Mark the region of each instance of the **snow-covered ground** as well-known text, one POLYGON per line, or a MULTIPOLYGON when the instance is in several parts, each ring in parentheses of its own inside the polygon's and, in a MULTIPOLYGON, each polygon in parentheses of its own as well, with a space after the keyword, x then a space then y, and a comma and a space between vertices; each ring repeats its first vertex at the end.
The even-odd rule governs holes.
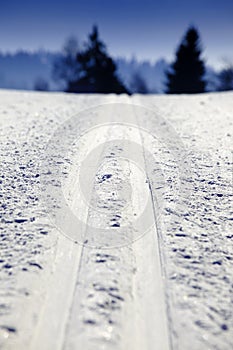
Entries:
POLYGON ((233 348, 233 246, 233 210, 232 206, 233 186, 232 144, 233 126, 233 92, 191 96, 149 96, 81 95, 8 91, 1 90, 0 95, 1 187, 0 268, 0 349, 122 349, 227 350, 233 348))

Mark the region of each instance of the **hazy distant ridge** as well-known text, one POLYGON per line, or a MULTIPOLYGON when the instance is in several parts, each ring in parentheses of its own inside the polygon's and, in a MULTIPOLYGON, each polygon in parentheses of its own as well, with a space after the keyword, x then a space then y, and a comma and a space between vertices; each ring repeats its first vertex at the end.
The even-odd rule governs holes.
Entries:
MULTIPOLYGON (((33 53, 25 51, 21 51, 14 53, 0 53, 0 88, 15 89, 20 89, 33 90, 36 79, 41 78, 48 82, 51 90, 61 90, 60 86, 52 80, 52 68, 54 60, 61 54, 41 50, 33 53)), ((117 65, 119 75, 127 87, 130 88, 130 86, 133 74, 139 73, 146 82, 150 93, 160 93, 164 92, 166 79, 165 72, 168 68, 169 64, 165 59, 161 58, 157 62, 153 63, 148 60, 139 61, 135 58, 130 59, 120 58, 116 58, 115 61, 117 65)), ((210 66, 207 70, 207 75, 209 80, 213 81, 213 86, 208 85, 208 90, 214 90, 214 83, 216 80, 216 73, 210 66)))

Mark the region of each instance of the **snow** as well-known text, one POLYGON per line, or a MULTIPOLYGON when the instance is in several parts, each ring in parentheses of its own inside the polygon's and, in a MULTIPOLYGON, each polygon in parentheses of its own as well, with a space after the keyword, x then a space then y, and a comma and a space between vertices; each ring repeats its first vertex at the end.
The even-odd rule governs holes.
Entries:
POLYGON ((0 95, 1 185, 0 266, 0 347, 8 349, 73 349, 81 347, 88 349, 155 349, 155 343, 159 349, 195 350, 202 349, 228 350, 233 347, 232 333, 233 323, 232 302, 233 254, 232 241, 233 237, 232 178, 233 92, 184 96, 114 96, 24 92, 1 90, 0 95))

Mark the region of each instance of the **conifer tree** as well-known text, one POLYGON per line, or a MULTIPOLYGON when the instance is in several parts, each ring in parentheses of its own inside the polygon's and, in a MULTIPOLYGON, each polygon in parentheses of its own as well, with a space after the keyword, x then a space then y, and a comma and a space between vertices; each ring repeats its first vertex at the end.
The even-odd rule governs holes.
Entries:
POLYGON ((80 69, 79 75, 79 79, 72 84, 71 89, 76 92, 91 93, 128 93, 126 89, 117 76, 116 71, 116 66, 112 58, 107 54, 105 45, 99 38, 98 27, 94 25, 92 33, 89 35, 89 39, 85 49, 77 55, 77 61, 79 65, 80 69))
POLYGON ((138 72, 134 72, 134 73, 131 80, 130 87, 131 92, 135 93, 144 94, 148 94, 149 92, 149 88, 148 90, 147 84, 145 80, 142 75, 138 72))
POLYGON ((220 83, 218 89, 220 91, 226 91, 233 90, 233 65, 229 65, 229 66, 223 69, 219 74, 219 79, 220 83))
POLYGON ((194 93, 201 93, 205 91, 206 84, 204 79, 205 69, 204 61, 201 58, 201 52, 202 52, 200 44, 199 33, 195 27, 190 27, 187 32, 178 49, 176 53, 176 58, 170 69, 167 73, 167 93, 172 94, 178 94, 185 93, 189 94, 194 93))
POLYGON ((52 72, 53 79, 57 82, 61 82, 63 89, 67 92, 72 92, 72 84, 78 79, 79 75, 79 66, 77 62, 76 58, 78 51, 78 43, 75 37, 69 37, 66 41, 61 54, 55 59, 52 72))

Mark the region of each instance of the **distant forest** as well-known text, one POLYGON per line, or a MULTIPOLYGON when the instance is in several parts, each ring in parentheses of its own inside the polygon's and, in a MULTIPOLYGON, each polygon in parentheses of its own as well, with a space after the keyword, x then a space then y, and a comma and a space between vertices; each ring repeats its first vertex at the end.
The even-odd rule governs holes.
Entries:
POLYGON ((6 54, 0 53, 0 88, 45 91, 63 91, 75 93, 125 93, 129 94, 138 93, 166 93, 170 94, 191 93, 200 93, 208 91, 222 91, 233 90, 233 65, 230 61, 225 63, 225 67, 220 71, 216 71, 207 65, 202 57, 202 46, 199 31, 194 27, 189 27, 181 40, 176 52, 173 62, 168 62, 162 58, 154 63, 147 61, 138 61, 135 57, 130 60, 122 58, 114 58, 109 55, 106 45, 100 36, 97 26, 94 26, 85 43, 80 45, 75 37, 68 38, 60 52, 54 53, 43 51, 31 53, 23 51, 12 54, 6 54))

